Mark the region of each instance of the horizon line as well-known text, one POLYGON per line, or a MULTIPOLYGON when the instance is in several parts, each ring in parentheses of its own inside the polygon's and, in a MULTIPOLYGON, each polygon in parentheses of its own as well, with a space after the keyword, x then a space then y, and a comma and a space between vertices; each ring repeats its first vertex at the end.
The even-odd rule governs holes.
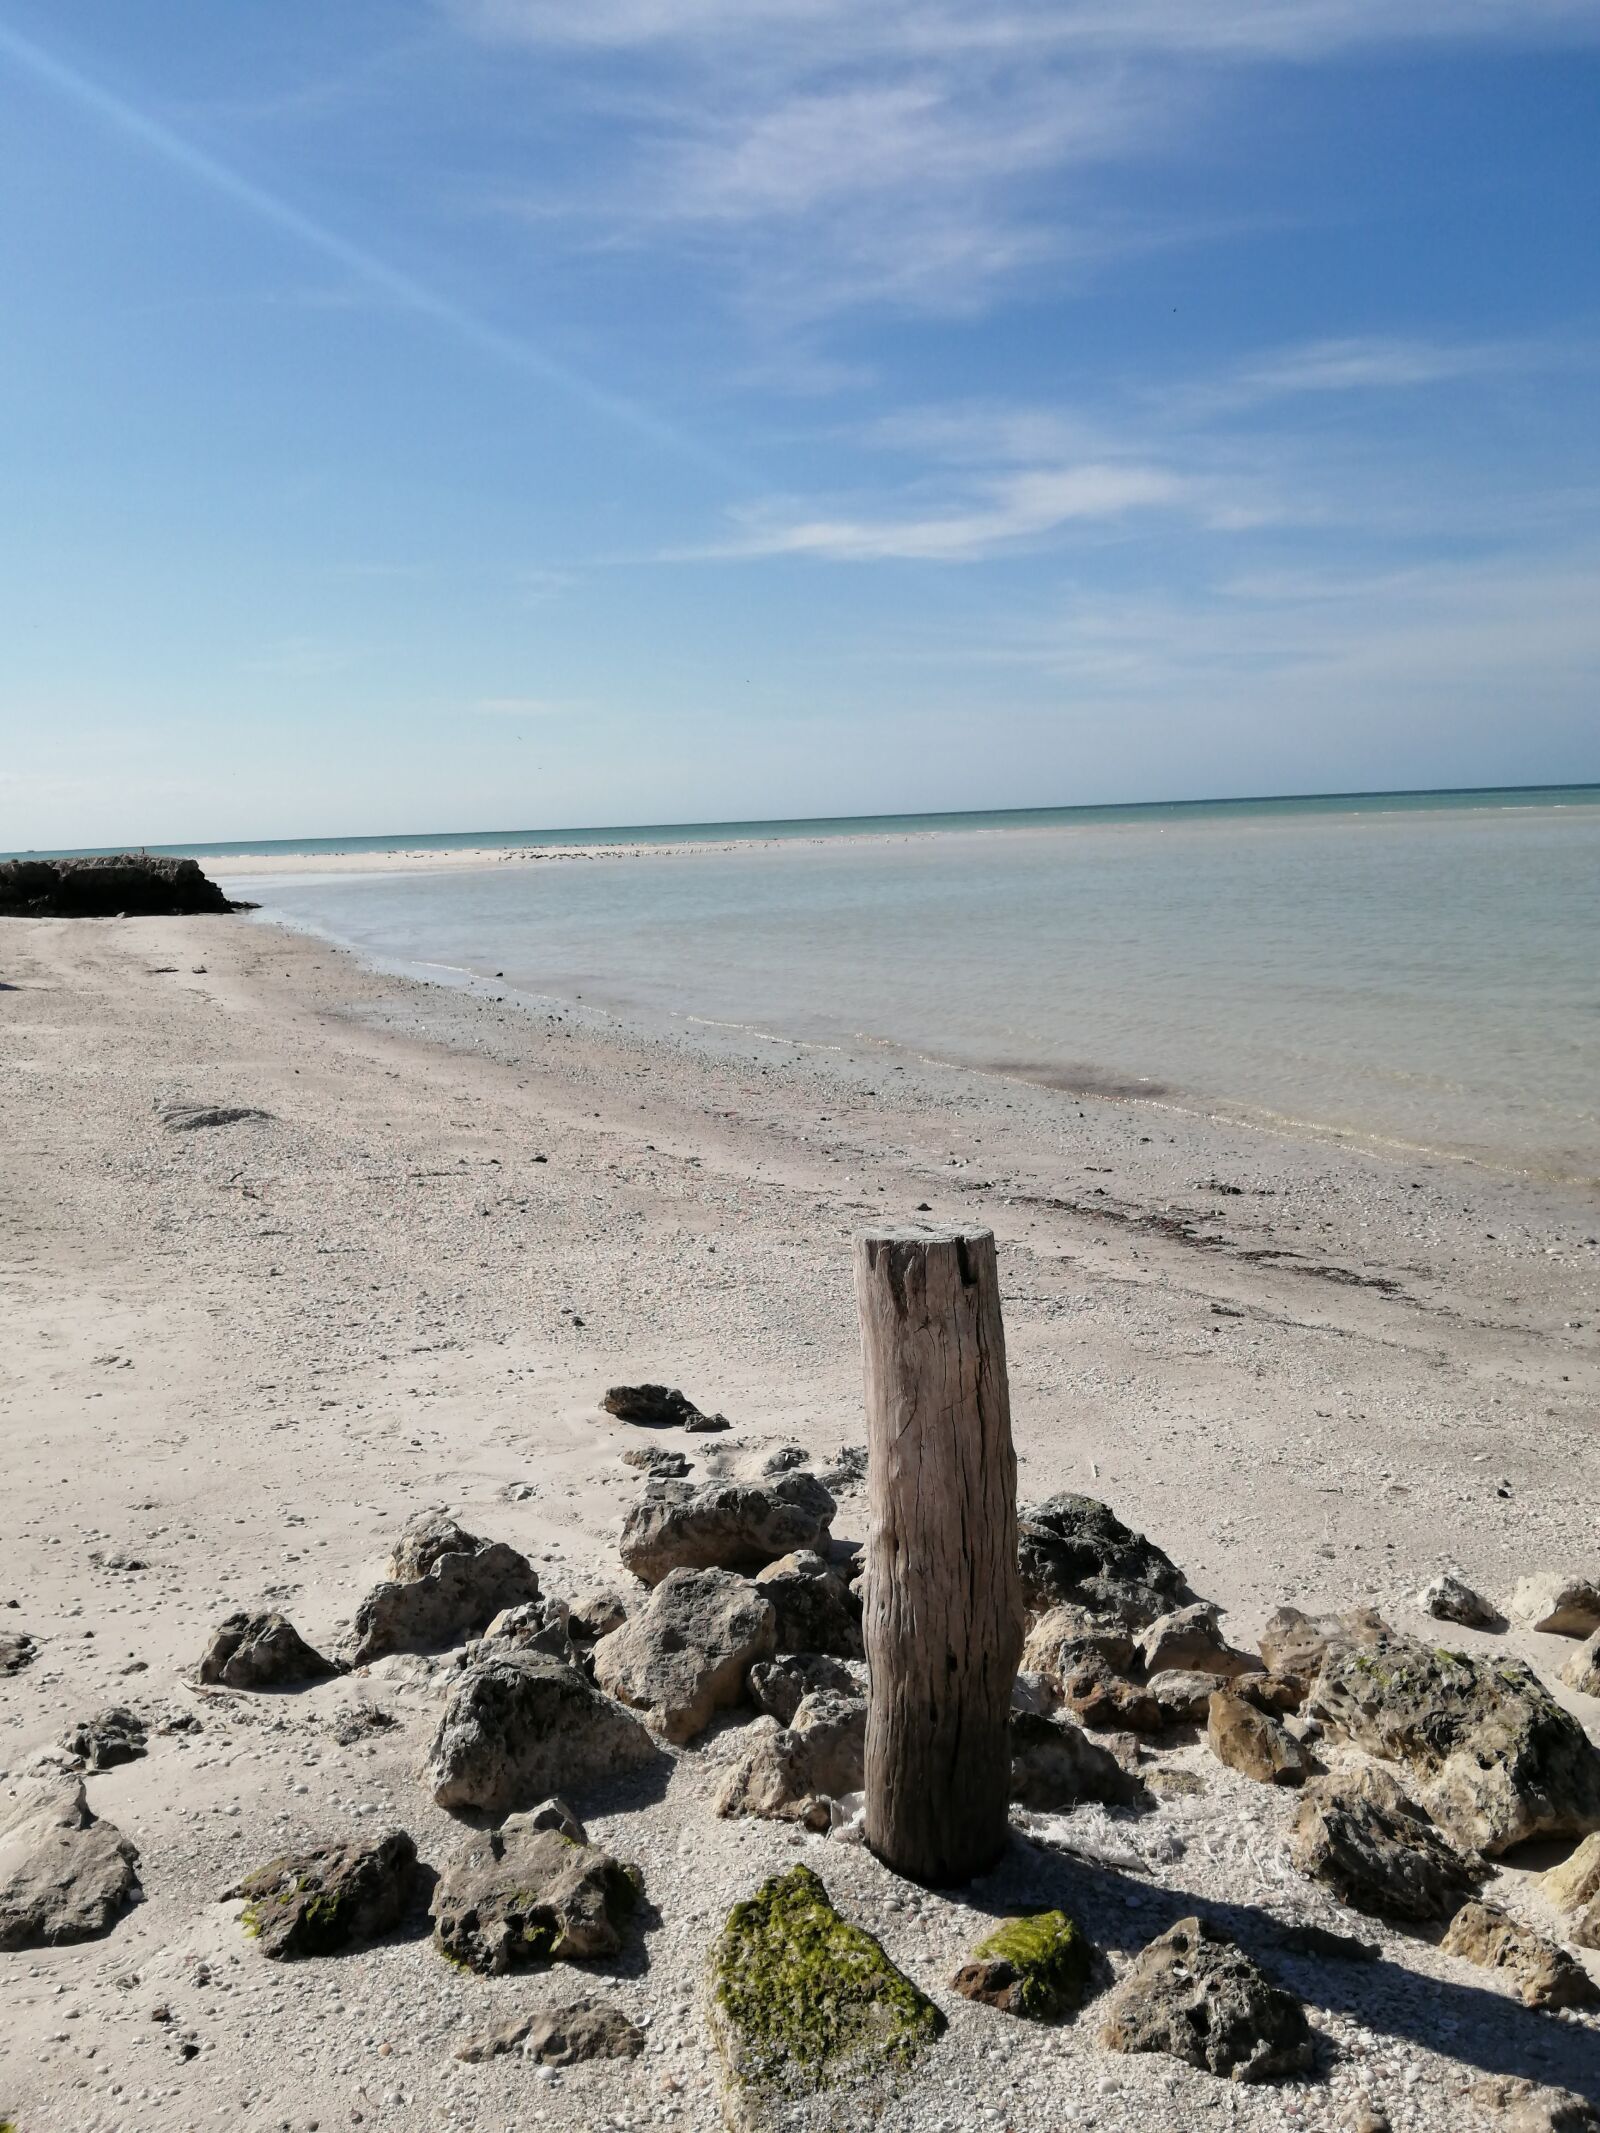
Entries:
POLYGON ((362 845, 431 842, 478 837, 503 843, 536 843, 545 839, 618 838, 650 831, 719 832, 753 828, 776 829, 859 823, 954 822, 1068 814, 1080 815, 1226 807, 1266 807, 1294 802, 1472 798, 1495 794, 1600 793, 1600 778, 1588 780, 1436 787, 1364 788, 1258 794, 1231 794, 1148 800, 1043 803, 989 808, 907 810, 769 817, 745 817, 492 829, 341 833, 322 835, 190 840, 156 844, 115 844, 93 847, 19 848, 0 854, 0 860, 117 856, 138 851, 176 857, 191 853, 248 855, 285 846, 315 846, 331 852, 362 845))

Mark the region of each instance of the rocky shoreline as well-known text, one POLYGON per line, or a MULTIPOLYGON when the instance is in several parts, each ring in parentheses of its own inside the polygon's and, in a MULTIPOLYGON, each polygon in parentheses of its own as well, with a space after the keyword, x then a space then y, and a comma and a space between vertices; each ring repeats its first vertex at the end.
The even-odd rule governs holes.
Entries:
MULTIPOLYGON (((899 1883, 859 1843, 861 1468, 847 1320, 827 1267, 876 1182, 908 1198, 909 1099, 846 1179, 793 1099, 784 1136, 762 1130, 752 1062, 711 1067, 453 1007, 453 1051, 422 1035, 435 1003, 263 929, 151 921, 44 930, 11 970, 3 1057, 18 1127, 0 1423, 20 1502, 0 1629, 0 2110, 21 2132, 198 2127, 241 2112, 275 2126, 646 2126, 1108 2127, 1580 2128, 1598 2103, 1595 1629, 1591 1355, 1581 1323, 1582 1218, 1513 1296, 1449 1225, 1470 1181, 1430 1180, 1424 1224, 1448 1244, 1405 1269, 1416 1303, 1354 1290, 1312 1324, 1288 1274, 1258 1265, 1195 1289, 1184 1244, 1063 1214, 1041 1235, 1014 1165, 994 1191, 1014 1349, 1030 1632, 1013 1723, 1013 1841, 995 1872, 955 1892, 899 1883), (1425 1396, 1440 1382, 1502 1432, 1474 1513, 1469 1433, 1456 1470, 1430 1469, 1425 1396), (1321 1524, 1275 1477, 1308 1452, 1313 1475, 1373 1477, 1348 1526, 1321 1524), (1273 1548, 1238 1493, 1245 1446, 1273 1548), (1357 1407, 1341 1447, 1316 1412, 1357 1407), (1063 1251, 1075 1303, 1054 1309, 1063 1251), (1447 1312, 1459 1362, 1437 1359, 1447 1312), (1165 1350, 1202 1347, 1178 1377, 1165 1350)), ((1079 1148, 1138 1206, 1141 1120, 1107 1108, 1079 1148)), ((1324 1253, 1387 1276, 1402 1256, 1375 1220, 1410 1180, 1373 1185, 1366 1237, 1324 1231, 1324 1253)), ((1285 1201, 1293 1150, 1256 1171, 1285 1201)), ((958 1134, 920 1090, 920 1133, 958 1134)))

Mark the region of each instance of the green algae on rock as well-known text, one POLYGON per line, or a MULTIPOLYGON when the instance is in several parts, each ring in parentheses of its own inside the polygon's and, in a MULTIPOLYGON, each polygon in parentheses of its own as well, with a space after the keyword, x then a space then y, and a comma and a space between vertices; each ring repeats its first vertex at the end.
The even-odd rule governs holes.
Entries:
POLYGON ((1075 2011, 1084 1999, 1093 1955, 1091 1944, 1072 1918, 1060 1909, 1009 1919, 975 1945, 969 1958, 952 1979, 953 1988, 965 1996, 1012 2014, 1038 2020, 1055 2020, 1075 2011))
MULTIPOLYGON (((712 2029, 727 2072, 727 2104, 732 2124, 751 2129, 780 2125, 785 2104, 848 2087, 838 2125, 860 2126, 874 2087, 888 2095, 899 2077, 947 2025, 937 2007, 891 1962, 876 1938, 839 1916, 820 1878, 806 1866, 798 1866, 769 1880, 731 1911, 714 1950, 710 1983, 712 2029)), ((833 2119, 807 2114, 806 2125, 831 2125, 833 2119)))
POLYGON ((414 1887, 417 1863, 414 1842, 404 1831, 391 1831, 373 1843, 331 1841, 279 1859, 249 1875, 226 1893, 247 1900, 239 1921, 244 1931, 271 1958, 294 1958, 329 1954, 354 1943, 371 1940, 396 1925, 407 1910, 414 1887))

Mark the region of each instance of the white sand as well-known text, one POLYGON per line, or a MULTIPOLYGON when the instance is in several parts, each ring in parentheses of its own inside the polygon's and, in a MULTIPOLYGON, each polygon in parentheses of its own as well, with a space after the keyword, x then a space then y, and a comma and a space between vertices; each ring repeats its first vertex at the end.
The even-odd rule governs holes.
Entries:
MULTIPOLYGON (((98 1943, 0 1959, 0 2112, 23 2132, 252 2127, 716 2125, 697 1995, 707 1941, 731 1901, 801 1854, 952 2016, 951 2033, 889 2127, 1139 2128, 1340 2126, 1361 2094, 1384 2095, 1398 2129, 1472 2126, 1462 2090, 1486 2072, 1592 2081, 1600 2044, 1595 2026, 1523 2014, 1478 1973, 1387 1931, 1384 1963, 1293 1971, 1338 2059, 1318 2083, 1255 2093, 1098 2048, 1092 2021, 1044 2035, 959 2001, 944 1988, 984 1906, 1065 1899, 1119 1958, 1199 1898, 1337 1921, 1279 1855, 1288 1802, 1183 1749, 1207 1790, 1117 1834, 1148 1862, 1142 1878, 1012 1863, 961 1901, 902 1889, 862 1851, 711 1818, 708 1799, 740 1740, 736 1721, 681 1757, 661 1804, 579 1801, 608 1843, 642 1864, 662 1922, 600 1988, 653 2025, 643 2059, 540 2081, 516 2059, 464 2068, 449 2056, 458 2034, 590 1985, 576 1974, 460 1977, 417 1939, 318 1964, 270 1965, 243 1941, 219 1890, 296 1839, 398 1820, 436 1862, 453 1834, 414 1776, 444 1692, 422 1665, 292 1696, 198 1701, 184 1682, 221 1614, 270 1599, 316 1644, 330 1642, 412 1508, 437 1501, 529 1552, 558 1595, 612 1568, 630 1432, 596 1412, 607 1383, 664 1378, 738 1424, 717 1455, 742 1472, 785 1441, 824 1449, 862 1440, 847 1240, 858 1225, 915 1209, 992 1225, 999 1241, 1024 1497, 1084 1488, 1159 1539, 1247 1639, 1273 1604, 1376 1605, 1416 1629, 1410 1595, 1446 1563, 1497 1596, 1526 1570, 1595 1563, 1600 1488, 1600 1212, 1591 1198, 941 1070, 911 1073, 786 1045, 647 1041, 366 974, 329 948, 234 919, 9 924, 0 933, 0 1431, 9 1533, 0 1620, 40 1639, 39 1659, 0 1686, 0 1794, 70 1722, 111 1702, 200 1712, 203 1733, 154 1736, 147 1759, 88 1780, 91 1803, 138 1843, 146 1901, 98 1943), (172 1136, 152 1107, 169 1094, 262 1105, 275 1119, 172 1136), (339 1747, 326 1719, 361 1693, 403 1720, 368 1746, 339 1747), (121 1550, 148 1567, 115 1573, 92 1560, 121 1550)), ((1568 1646, 1512 1636, 1548 1675, 1568 1646)), ((836 1531, 860 1534, 860 1497, 844 1498, 836 1531)))

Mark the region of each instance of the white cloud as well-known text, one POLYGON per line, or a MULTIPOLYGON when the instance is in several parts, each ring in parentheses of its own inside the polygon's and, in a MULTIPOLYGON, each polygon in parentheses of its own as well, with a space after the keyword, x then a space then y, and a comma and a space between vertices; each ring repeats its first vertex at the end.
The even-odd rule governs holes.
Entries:
POLYGON ((693 45, 711 41, 735 49, 824 38, 831 53, 1099 52, 1123 55, 1220 55, 1239 58, 1313 59, 1334 50, 1378 44, 1544 38, 1587 42, 1600 33, 1600 19, 1588 0, 1353 0, 1088 0, 1037 0, 1006 6, 975 0, 887 0, 868 8, 853 0, 445 0, 450 14, 478 35, 533 44, 617 48, 693 45))
POLYGON ((1146 465, 1088 464, 1019 470, 981 483, 966 501, 898 515, 860 516, 783 513, 773 508, 748 518, 734 541, 701 553, 729 557, 807 556, 834 561, 969 561, 1034 541, 1074 522, 1113 522, 1138 511, 1175 508, 1192 501, 1185 481, 1167 468, 1146 465))

